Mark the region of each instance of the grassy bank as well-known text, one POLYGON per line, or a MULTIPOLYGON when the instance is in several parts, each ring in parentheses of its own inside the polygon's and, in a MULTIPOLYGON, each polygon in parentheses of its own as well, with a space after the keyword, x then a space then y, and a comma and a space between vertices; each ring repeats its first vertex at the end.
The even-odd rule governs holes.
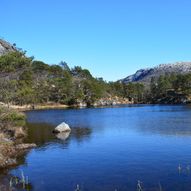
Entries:
POLYGON ((0 106, 0 168, 5 168, 9 166, 16 165, 17 163, 17 157, 23 153, 25 151, 30 148, 36 146, 33 144, 24 144, 22 143, 23 139, 27 134, 27 132, 25 128, 24 129, 25 121, 25 115, 22 113, 15 110, 0 106))

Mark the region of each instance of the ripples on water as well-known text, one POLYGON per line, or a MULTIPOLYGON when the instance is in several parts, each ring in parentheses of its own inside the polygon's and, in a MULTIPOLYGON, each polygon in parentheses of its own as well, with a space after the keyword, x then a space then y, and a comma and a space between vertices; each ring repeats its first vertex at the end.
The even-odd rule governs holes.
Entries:
POLYGON ((176 191, 191 190, 191 173, 189 167, 191 164, 191 108, 188 106, 156 106, 139 105, 135 106, 131 106, 111 108, 52 110, 43 110, 27 112, 28 120, 27 124, 29 136, 25 142, 34 142, 38 144, 38 148, 31 151, 25 156, 18 168, 11 170, 10 174, 19 176, 21 170, 28 176, 33 190, 42 191, 62 190, 67 191, 73 191, 78 183, 82 191, 91 191, 132 190, 136 190, 137 186, 137 181, 140 180, 145 190, 160 190, 160 184, 163 190, 176 191), (71 126, 72 130, 71 134, 64 134, 57 137, 51 133, 53 128, 64 121, 71 126), (182 167, 178 170, 179 165, 182 167))

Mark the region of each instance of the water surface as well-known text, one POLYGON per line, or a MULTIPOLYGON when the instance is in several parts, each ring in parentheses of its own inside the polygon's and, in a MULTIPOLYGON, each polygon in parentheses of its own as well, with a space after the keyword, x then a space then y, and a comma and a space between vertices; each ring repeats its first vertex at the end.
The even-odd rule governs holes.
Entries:
POLYGON ((142 181, 142 187, 146 190, 158 190, 161 185, 162 190, 175 191, 183 191, 191 190, 191 107, 187 106, 158 106, 139 105, 110 108, 91 108, 85 109, 47 110, 31 111, 27 112, 27 123, 29 136, 25 142, 35 142, 39 147, 30 151, 22 160, 22 164, 15 169, 11 170, 10 174, 20 176, 22 170, 26 176, 27 175, 32 186, 32 190, 39 191, 62 191, 74 191, 78 183, 82 191, 109 191, 117 189, 121 191, 126 190, 137 190, 137 180, 142 181), (71 134, 67 134, 57 137, 51 133, 54 127, 64 121, 71 126, 72 130, 71 134), (182 169, 177 169, 179 165, 182 169))

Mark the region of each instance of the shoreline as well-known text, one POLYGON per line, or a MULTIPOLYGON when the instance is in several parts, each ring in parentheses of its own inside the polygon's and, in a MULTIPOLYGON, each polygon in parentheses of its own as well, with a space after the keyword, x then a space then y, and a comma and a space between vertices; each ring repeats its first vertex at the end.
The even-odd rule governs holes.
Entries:
MULTIPOLYGON (((60 104, 50 105, 49 104, 45 105, 38 105, 34 107, 33 107, 30 105, 24 106, 14 105, 10 105, 9 104, 9 108, 19 112, 34 111, 40 110, 57 109, 75 109, 90 108, 94 108, 111 107, 117 106, 130 105, 191 105, 191 103, 117 103, 117 104, 99 105, 88 106, 70 105, 64 105, 60 104)), ((3 106, 8 107, 7 105, 5 105, 3 106)))
POLYGON ((0 109, 0 169, 3 169, 8 168, 12 166, 16 166, 18 163, 17 159, 20 156, 25 152, 31 149, 32 148, 36 147, 36 144, 34 144, 24 143, 24 139, 27 135, 27 130, 25 127, 26 118, 24 113, 8 108, 1 106, 0 109))
POLYGON ((77 103, 79 104, 69 105, 57 103, 51 103, 39 104, 31 105, 33 104, 23 105, 17 105, 7 104, 0 102, 0 106, 6 107, 17 111, 22 112, 34 110, 52 109, 59 109, 76 108, 87 108, 94 107, 94 108, 110 106, 121 105, 126 105, 128 104, 133 105, 134 103, 126 99, 113 99, 115 100, 109 99, 101 99, 90 105, 87 105, 89 104, 82 102, 77 103))

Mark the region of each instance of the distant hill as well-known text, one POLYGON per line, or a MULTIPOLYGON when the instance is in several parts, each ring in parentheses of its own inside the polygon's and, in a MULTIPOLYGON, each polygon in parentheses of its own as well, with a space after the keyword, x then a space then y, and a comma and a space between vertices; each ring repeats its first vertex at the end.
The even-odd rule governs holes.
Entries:
POLYGON ((1 56, 7 53, 12 52, 17 50, 15 46, 6 41, 2 39, 0 39, 0 56, 1 56))
POLYGON ((175 74, 186 74, 191 72, 191 62, 176 62, 178 63, 170 64, 162 64, 158 66, 152 68, 142 69, 138 70, 135 74, 128 76, 125 78, 120 80, 121 82, 126 83, 133 82, 137 82, 150 83, 151 78, 153 77, 157 78, 161 75, 170 74, 174 73, 175 74))

